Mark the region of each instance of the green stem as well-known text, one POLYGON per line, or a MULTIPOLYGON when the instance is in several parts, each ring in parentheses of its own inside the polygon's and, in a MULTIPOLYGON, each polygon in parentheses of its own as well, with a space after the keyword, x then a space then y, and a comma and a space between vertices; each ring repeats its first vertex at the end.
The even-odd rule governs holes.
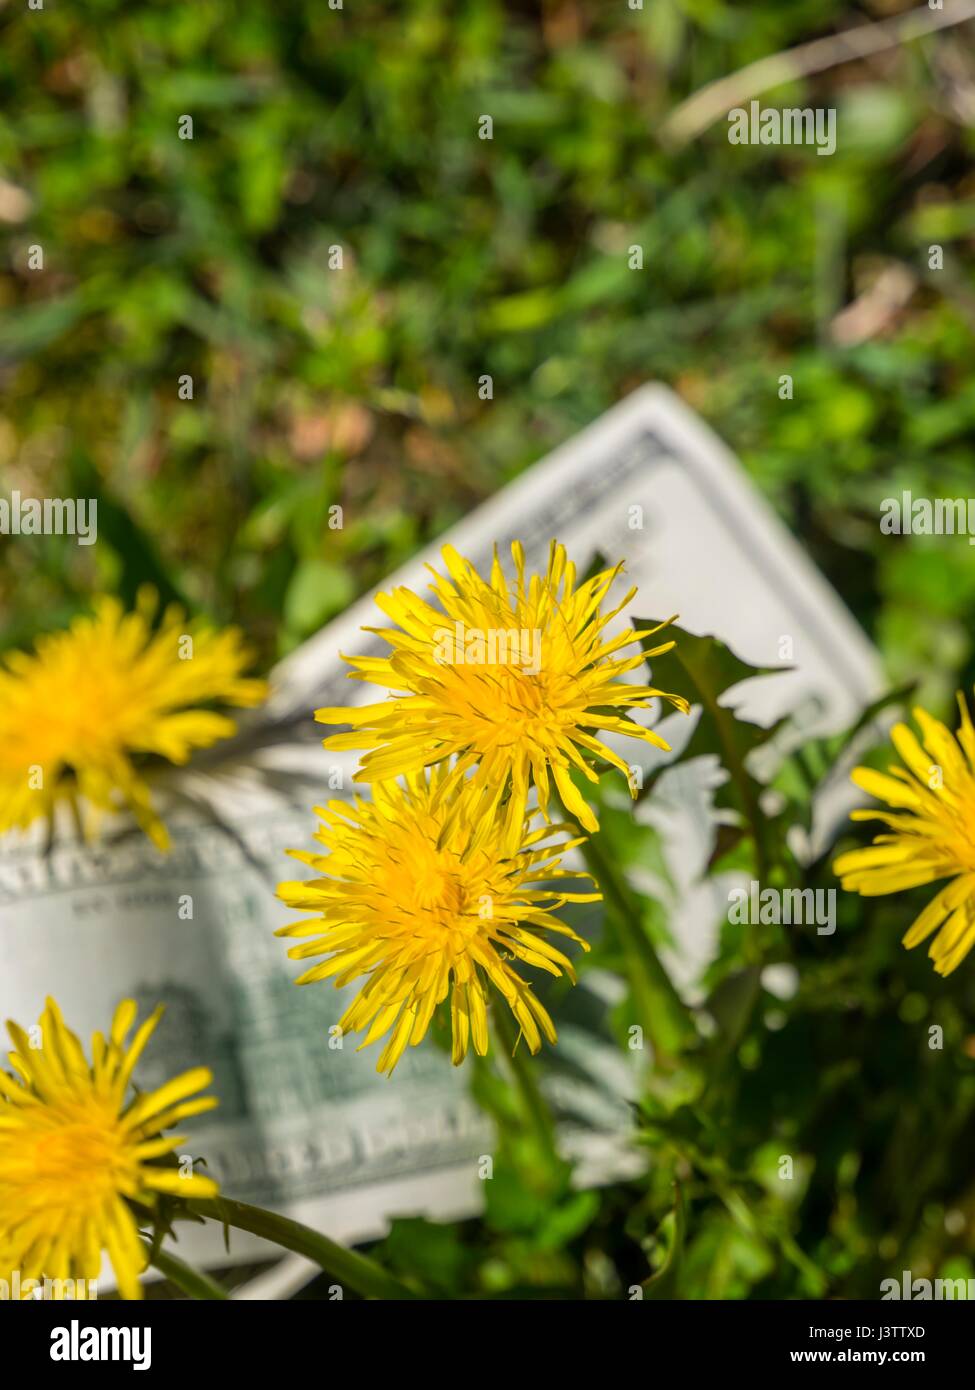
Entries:
POLYGON ((658 1061, 670 1058, 698 1035, 690 1013, 673 985, 641 923, 639 900, 604 854, 596 838, 585 838, 580 849, 590 871, 603 895, 607 913, 627 962, 631 985, 644 1031, 651 1042, 658 1061))
POLYGON ((154 1250, 148 1242, 144 1242, 151 1263, 162 1275, 190 1298, 197 1300, 225 1300, 227 1296, 226 1290, 208 1275, 195 1269, 174 1254, 161 1249, 154 1250))
POLYGON ((526 1125, 533 1135, 542 1154, 555 1166, 560 1162, 556 1143, 553 1117, 539 1085, 535 1068, 529 1058, 527 1047, 518 1047, 520 1034, 516 1031, 511 1013, 503 1000, 497 1000, 494 1010, 495 1029, 501 1051, 505 1052, 517 1091, 526 1125))
POLYGON ((294 1220, 249 1204, 224 1197, 192 1199, 188 1204, 192 1212, 230 1227, 256 1235, 312 1260, 341 1284, 368 1298, 395 1300, 415 1298, 418 1294, 371 1259, 342 1245, 294 1220))

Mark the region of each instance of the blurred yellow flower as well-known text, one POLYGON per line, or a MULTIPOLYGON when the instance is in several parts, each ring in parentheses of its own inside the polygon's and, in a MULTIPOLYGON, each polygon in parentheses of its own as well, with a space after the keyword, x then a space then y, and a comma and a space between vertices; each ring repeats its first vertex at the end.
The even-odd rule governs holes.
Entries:
POLYGON ((852 813, 853 820, 880 820, 892 833, 877 835, 870 847, 839 855, 833 866, 844 888, 866 896, 885 895, 947 878, 951 879, 925 907, 903 939, 905 947, 912 948, 936 933, 928 951, 938 974, 947 975, 957 967, 975 943, 975 731, 962 694, 957 695, 962 719, 956 738, 946 726, 918 707, 912 712, 922 734, 922 741, 902 722, 892 729, 892 741, 906 768, 892 766, 887 775, 861 766, 852 773, 855 784, 893 810, 859 810, 852 813))
POLYGON ((73 804, 87 834, 93 827, 82 814, 129 810, 159 849, 168 847, 167 831, 151 806, 149 787, 132 759, 152 753, 179 765, 192 753, 234 733, 237 725, 224 714, 194 706, 213 701, 242 707, 258 704, 265 695, 265 682, 241 677, 249 658, 235 629, 217 632, 197 622, 188 623, 178 608, 168 608, 154 631, 155 597, 144 590, 135 611, 126 613, 117 598, 97 599, 92 616, 76 618, 68 630, 39 638, 34 652, 7 653, 0 675, 0 832, 26 827, 39 817, 52 818, 57 803, 73 804))
POLYGON ((217 1195, 217 1185, 209 1178, 155 1162, 186 1141, 181 1137, 160 1138, 163 1130, 217 1105, 216 1098, 196 1095, 213 1080, 207 1068, 194 1068, 152 1092, 140 1092, 126 1102, 133 1071, 162 1013, 161 1007, 140 1025, 130 1044, 125 1041, 136 1019, 136 1004, 129 999, 118 1005, 108 1040, 98 1031, 92 1038, 93 1063, 89 1064, 78 1038, 66 1028, 57 1004, 49 999, 34 1040, 13 1022, 7 1025, 15 1049, 9 1056, 15 1075, 0 1071, 0 1272, 19 1271, 21 1279, 97 1279, 104 1250, 109 1255, 122 1297, 141 1298, 139 1275, 148 1263, 130 1200, 152 1208, 159 1193, 201 1198, 217 1195))
POLYGON ((316 913, 314 917, 278 930, 283 937, 313 938, 289 950, 291 958, 329 957, 298 978, 299 985, 330 978, 340 987, 364 975, 366 981, 341 1020, 342 1032, 366 1030, 360 1049, 392 1030, 376 1069, 391 1072, 407 1046, 421 1042, 438 1004, 450 996, 454 1064, 463 1062, 470 1041, 479 1055, 487 1053, 489 986, 494 986, 509 1006, 531 1052, 540 1050, 542 1034, 553 1043, 557 1037, 550 1017, 512 963, 518 962, 576 980, 570 959, 545 938, 549 933, 568 938, 587 950, 589 945, 551 913, 566 902, 598 902, 600 895, 540 886, 546 882, 589 877, 561 868, 561 855, 580 842, 579 838, 544 844, 569 827, 543 824, 535 828, 510 802, 501 809, 496 791, 453 778, 442 768, 410 774, 405 783, 376 783, 373 801, 333 801, 316 811, 323 823, 315 837, 330 852, 289 852, 322 876, 309 881, 281 883, 277 894, 290 907, 316 913), (517 817, 517 836, 508 822, 517 817))
POLYGON ((509 585, 495 552, 489 583, 449 545, 441 551, 450 579, 435 574, 431 589, 442 607, 437 609, 404 588, 376 596, 378 606, 398 627, 373 630, 393 648, 390 656, 349 658, 352 677, 388 688, 395 698, 360 708, 322 708, 315 713, 318 722, 354 725, 354 732, 330 736, 323 744, 328 750, 368 749, 355 780, 384 780, 456 757, 454 777, 461 778, 474 766, 477 785, 502 792, 510 785, 516 807, 525 812, 530 780, 534 780, 541 809, 547 814, 551 778, 565 808, 590 832, 599 829, 596 817, 569 777, 574 767, 593 784, 600 779, 587 758, 603 759, 629 777, 629 767, 596 736, 610 732, 629 735, 668 751, 668 743, 627 716, 659 696, 686 713, 688 704, 681 697, 620 679, 652 657, 673 648, 673 642, 623 658, 618 653, 654 632, 626 630, 611 638, 604 631, 637 591, 631 590, 610 613, 599 609, 622 565, 580 583, 562 545, 552 542, 547 573, 526 578, 524 552, 519 542, 512 545, 517 581, 509 585))

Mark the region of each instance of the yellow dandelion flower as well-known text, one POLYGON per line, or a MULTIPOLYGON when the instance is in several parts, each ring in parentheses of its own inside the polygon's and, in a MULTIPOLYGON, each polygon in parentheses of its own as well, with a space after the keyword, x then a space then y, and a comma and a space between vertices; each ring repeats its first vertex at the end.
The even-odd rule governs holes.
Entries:
POLYGON ((543 1034, 552 1043, 557 1038, 550 1016, 513 965, 518 962, 576 980, 571 960, 547 939, 548 933, 571 939, 587 951, 589 945, 551 912, 567 902, 598 902, 600 895, 542 887, 544 883, 590 876, 561 868, 561 855, 582 841, 574 839, 545 843, 570 827, 545 824, 531 827, 538 814, 519 818, 517 848, 511 852, 513 803, 501 806, 498 790, 487 791, 469 779, 460 783, 441 768, 409 775, 405 783, 376 783, 373 800, 333 801, 316 811, 323 823, 315 837, 329 853, 290 851, 322 877, 279 885, 278 896, 291 907, 315 912, 316 916, 280 929, 277 935, 310 939, 288 951, 293 959, 328 956, 297 979, 299 985, 330 978, 340 987, 363 975, 366 981, 339 1023, 343 1031, 366 1031, 359 1049, 390 1033, 376 1069, 391 1072, 406 1047, 422 1041, 438 1004, 450 996, 454 1065, 463 1062, 470 1041, 478 1055, 487 1053, 489 986, 494 986, 507 1003, 531 1052, 539 1051, 543 1034))
POLYGON ((39 1047, 14 1022, 7 1025, 15 1050, 8 1055, 15 1075, 0 1071, 0 1271, 20 1270, 21 1282, 31 1279, 96 1279, 104 1250, 109 1255, 122 1297, 141 1298, 139 1275, 148 1263, 131 1201, 151 1209, 159 1193, 201 1198, 217 1195, 217 1185, 209 1178, 155 1162, 185 1142, 182 1137, 161 1138, 163 1130, 217 1105, 216 1098, 196 1095, 213 1080, 206 1067, 190 1070, 154 1091, 138 1093, 126 1102, 133 1071, 162 1013, 161 1007, 140 1025, 130 1043, 125 1042, 136 1020, 136 1004, 129 999, 118 1006, 107 1041, 99 1031, 92 1038, 92 1064, 87 1060, 78 1038, 66 1027, 57 1004, 49 999, 40 1020, 39 1047))
POLYGON ((249 658, 236 630, 215 631, 197 622, 188 623, 178 608, 169 608, 154 631, 155 599, 145 590, 135 611, 126 613, 117 598, 103 597, 95 603, 93 615, 77 618, 68 630, 39 638, 34 653, 18 652, 6 655, 0 674, 0 832, 25 828, 38 817, 52 818, 57 803, 68 802, 79 811, 85 806, 93 822, 98 813, 128 809, 161 850, 168 846, 167 832, 151 806, 149 788, 134 760, 140 755, 155 755, 180 765, 190 754, 234 733, 237 725, 226 714, 194 707, 211 701, 240 706, 256 705, 265 696, 264 682, 241 677, 249 658))
POLYGON ((526 578, 524 552, 519 542, 512 545, 517 581, 509 585, 495 553, 489 582, 449 545, 442 552, 449 579, 433 573, 432 591, 442 607, 436 609, 405 588, 377 596, 377 606, 397 625, 397 629, 364 629, 382 637, 393 650, 388 656, 348 658, 352 677, 388 688, 395 698, 360 708, 322 708, 315 713, 318 722, 354 725, 354 731, 326 738, 326 749, 368 749, 356 780, 382 781, 454 758, 457 778, 476 765, 475 779, 481 787, 511 786, 515 804, 524 811, 531 778, 542 810, 547 815, 551 779, 565 808, 590 832, 599 829, 596 816, 570 780, 573 767, 594 784, 600 779, 588 758, 602 759, 629 777, 629 767, 597 736, 609 732, 630 735, 669 752, 667 742, 628 717, 658 696, 687 713, 687 702, 678 696, 620 679, 653 657, 674 647, 670 641, 648 653, 620 656, 623 650, 659 629, 628 630, 609 638, 605 628, 634 597, 632 589, 612 611, 601 613, 601 605, 623 565, 580 583, 562 545, 552 542, 547 573, 526 578))
POLYGON ((958 693, 961 721, 957 736, 919 707, 912 712, 922 735, 921 742, 907 725, 899 722, 891 731, 893 745, 906 767, 891 766, 887 775, 861 766, 851 774, 855 784, 893 810, 854 810, 853 820, 880 820, 892 832, 875 836, 872 846, 839 855, 833 866, 844 888, 868 897, 893 893, 947 878, 951 879, 922 911, 902 941, 910 949, 936 933, 928 952, 939 975, 951 974, 975 944, 975 733, 963 696, 958 693))

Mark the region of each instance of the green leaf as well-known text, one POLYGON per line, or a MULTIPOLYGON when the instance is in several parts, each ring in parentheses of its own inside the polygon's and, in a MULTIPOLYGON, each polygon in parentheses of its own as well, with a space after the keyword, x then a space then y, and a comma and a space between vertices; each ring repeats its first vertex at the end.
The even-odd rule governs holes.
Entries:
POLYGON ((858 719, 844 735, 832 753, 834 761, 846 751, 862 731, 870 726, 882 712, 892 706, 900 706, 909 702, 917 688, 918 682, 914 680, 888 690, 866 707, 858 719))
POLYGON ((145 584, 151 585, 158 595, 162 606, 176 601, 186 610, 189 606, 185 598, 172 581, 152 539, 139 525, 127 508, 115 497, 86 454, 77 449, 68 460, 70 485, 73 495, 94 500, 97 504, 98 542, 107 544, 118 556, 122 566, 118 587, 119 594, 129 608, 134 606, 138 591, 145 584))
POLYGON ((843 733, 827 738, 813 738, 791 751, 776 773, 773 786, 789 800, 791 818, 808 830, 812 824, 815 795, 828 778, 836 778, 844 769, 845 757, 860 734, 875 723, 884 710, 907 703, 917 687, 917 681, 912 681, 886 692, 866 707, 852 726, 843 733))
POLYGON ((666 1256, 660 1268, 641 1283, 645 1299, 659 1300, 675 1298, 685 1244, 686 1222, 683 1194, 679 1183, 675 1181, 675 1197, 673 1210, 666 1216, 658 1229, 657 1236, 666 1242, 666 1256))
MULTIPOLYGON (((663 683, 702 710, 694 731, 681 753, 669 765, 706 755, 716 755, 731 779, 715 792, 715 805, 734 808, 743 816, 754 838, 760 878, 773 860, 773 839, 770 822, 759 806, 762 787, 745 765, 749 755, 772 739, 784 725, 784 719, 764 727, 739 717, 731 706, 721 699, 729 690, 748 679, 793 669, 789 667, 755 667, 742 659, 714 635, 698 636, 671 624, 670 629, 677 646, 654 663, 657 671, 661 660, 669 666, 663 683)), ((635 628, 658 628, 660 620, 633 618, 635 628)), ((643 639, 645 648, 657 643, 657 637, 643 639)), ((656 778, 650 777, 643 788, 645 795, 656 778)))
POLYGON ((608 920, 626 964, 627 983, 632 994, 641 1024, 659 1059, 672 1057, 697 1040, 697 1031, 691 1014, 669 977, 647 932, 648 900, 634 890, 625 878, 610 846, 602 834, 585 838, 580 851, 603 896, 608 920))
POLYGON ((387 1238, 370 1253, 382 1266, 405 1276, 416 1276, 432 1289, 448 1296, 461 1285, 472 1259, 472 1252, 465 1250, 457 1224, 435 1223, 420 1217, 394 1218, 387 1238))
POLYGON ((301 635, 314 631, 332 616, 346 607, 356 595, 352 576, 345 570, 325 560, 313 558, 299 564, 290 582, 285 599, 285 619, 288 627, 301 635))
POLYGON ((725 976, 715 987, 708 998, 707 1009, 717 1024, 718 1032, 710 1047, 713 1055, 724 1056, 732 1052, 742 1038, 751 1016, 761 988, 760 982, 761 970, 756 966, 752 966, 725 976))
POLYGON ((536 1234, 536 1244, 543 1249, 561 1249, 588 1228, 598 1213, 600 1201, 598 1193, 592 1190, 573 1192, 564 1202, 551 1208, 542 1221, 536 1234))

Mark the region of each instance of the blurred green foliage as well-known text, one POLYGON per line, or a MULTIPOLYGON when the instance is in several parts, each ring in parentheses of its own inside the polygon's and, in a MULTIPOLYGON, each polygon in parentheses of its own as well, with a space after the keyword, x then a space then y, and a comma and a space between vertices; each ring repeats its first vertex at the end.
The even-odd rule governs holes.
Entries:
POLYGON ((972 358, 974 190, 971 161, 975 50, 968 25, 762 96, 838 107, 840 147, 826 160, 809 148, 729 147, 723 118, 682 150, 661 144, 662 120, 687 94, 759 57, 910 5, 876 0, 854 13, 840 0, 736 4, 714 0, 648 0, 643 9, 570 0, 442 0, 256 3, 93 0, 81 9, 52 2, 42 11, 0 9, 0 211, 6 242, 0 268, 0 467, 5 483, 29 495, 61 495, 86 486, 119 523, 97 548, 23 540, 2 545, 0 642, 12 644, 64 619, 96 586, 129 590, 161 569, 187 601, 243 622, 269 659, 293 645, 476 502, 645 379, 667 380, 719 430, 883 647, 896 677, 922 672, 942 698, 958 670, 975 677, 972 637, 975 576, 967 546, 880 537, 877 505, 894 490, 955 496, 968 487, 975 395, 972 358), (907 287, 903 304, 882 307, 891 274, 907 287), (944 245, 945 270, 928 271, 928 246, 944 245), (27 270, 28 246, 44 247, 44 271, 27 270), (777 396, 782 372, 795 377, 794 401, 777 396), (481 114, 493 116, 494 140, 476 138, 481 114), (327 529, 328 507, 344 507, 344 529, 327 529), (180 375, 194 377, 194 401, 178 399, 180 375), (480 375, 494 377, 494 400, 478 399, 480 375), (643 246, 644 270, 629 270, 628 247, 643 246), (182 115, 193 116, 193 141, 177 138, 182 115), (328 269, 333 246, 343 250, 343 271, 328 269))
MULTIPOLYGON (((348 0, 341 11, 321 1, 89 0, 82 8, 48 0, 43 11, 0 7, 0 492, 99 498, 100 543, 0 541, 0 646, 62 623, 100 588, 132 595, 142 580, 245 628, 270 663, 471 507, 645 379, 667 381, 718 430, 880 645, 895 680, 918 679, 929 704, 975 678, 975 566, 965 540, 882 537, 878 504, 887 496, 972 494, 975 42, 969 25, 769 92, 763 101, 838 107, 840 145, 828 160, 809 149, 729 147, 723 118, 683 149, 660 139, 665 116, 705 83, 796 43, 912 8, 899 0, 750 0, 647 0, 643 9, 579 0, 348 0), (476 138, 481 115, 493 116, 493 141, 476 138), (29 246, 43 247, 44 269, 28 270, 29 246), (931 244, 943 246, 944 269, 928 269, 931 244), (494 400, 478 399, 481 375, 493 376, 494 400), (643 247, 644 270, 629 269, 630 246, 643 247), (794 377, 794 400, 778 396, 783 373, 794 377)), ((656 1155, 649 1180, 576 1194, 537 1123, 488 1070, 475 1083, 503 1133, 485 1220, 448 1226, 399 1221, 378 1253, 440 1293, 725 1297, 835 1294, 874 1297, 888 1272, 970 1274, 975 1203, 970 1167, 975 1088, 971 969, 939 981, 922 953, 901 950, 905 905, 843 898, 837 938, 774 931, 760 944, 727 927, 709 985, 714 1036, 657 1078, 642 1101, 641 1122, 656 1155), (756 974, 761 959, 799 968, 797 993, 777 999, 756 974), (928 1050, 929 1024, 944 1027, 945 1053, 928 1050), (781 1154, 795 1156, 795 1178, 780 1181, 781 1154)), ((782 774, 792 816, 806 814, 809 763, 782 774)), ((775 834, 767 847, 782 875, 800 872, 775 834)), ((804 882, 833 886, 825 861, 804 882)), ((649 903, 639 930, 658 929, 649 903)), ((612 942, 593 957, 613 965, 612 942)))

